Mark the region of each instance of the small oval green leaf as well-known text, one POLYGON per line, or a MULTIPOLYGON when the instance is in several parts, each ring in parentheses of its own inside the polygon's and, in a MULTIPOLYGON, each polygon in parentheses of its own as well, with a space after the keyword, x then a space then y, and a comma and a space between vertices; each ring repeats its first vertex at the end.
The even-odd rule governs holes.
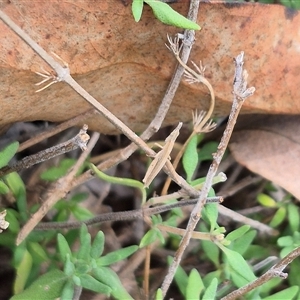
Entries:
POLYGON ((8 187, 4 182, 0 180, 0 194, 7 194, 9 192, 9 188, 8 187))
POLYGON ((227 235, 226 234, 226 239, 230 241, 233 241, 239 238, 245 234, 251 227, 248 225, 244 225, 239 228, 231 232, 227 235))
POLYGON ((132 11, 134 18, 136 22, 139 22, 140 19, 142 14, 144 2, 143 0, 133 0, 132 5, 132 11))
POLYGON ((61 295, 60 300, 68 300, 73 299, 74 291, 75 286, 73 282, 70 280, 71 281, 67 281, 63 288, 61 295))
POLYGON ((215 277, 210 283, 208 287, 206 289, 204 295, 203 294, 202 300, 208 300, 215 299, 216 297, 216 293, 217 289, 218 281, 215 277))
POLYGON ((185 17, 174 10, 168 5, 165 3, 155 0, 144 0, 152 9, 154 14, 158 20, 159 19, 162 23, 169 25, 172 25, 181 28, 189 29, 194 30, 199 30, 201 29, 199 25, 186 18, 185 17))
POLYGON ((35 281, 23 292, 12 297, 11 300, 37 299, 52 300, 60 297, 61 293, 66 282, 68 278, 66 274, 59 270, 55 269, 41 276, 35 281))
POLYGON ((19 147, 19 143, 17 142, 13 142, 0 151, 0 168, 1 168, 7 165, 8 163, 15 154, 17 151, 19 147))
POLYGON ((65 262, 66 255, 72 256, 72 253, 68 243, 64 236, 62 234, 58 233, 57 238, 59 252, 61 256, 63 262, 64 260, 65 262))
POLYGON ((112 290, 111 295, 116 299, 129 299, 129 300, 133 299, 128 293, 124 287, 123 286, 119 278, 115 272, 109 268, 105 267, 99 267, 101 268, 96 268, 92 270, 92 274, 98 281, 103 283, 111 288, 112 290))
POLYGON ((101 231, 99 231, 93 241, 92 246, 90 252, 90 256, 95 259, 99 258, 102 254, 104 249, 104 244, 105 240, 104 233, 101 231))
POLYGON ((191 182, 192 178, 198 164, 198 154, 197 150, 198 138, 196 134, 190 141, 187 146, 184 153, 182 160, 183 166, 185 171, 187 175, 187 181, 190 182, 191 182))
POLYGON ((192 269, 189 275, 188 279, 188 283, 186 289, 186 296, 185 294, 186 299, 200 299, 200 296, 201 292, 204 288, 204 286, 201 277, 199 273, 196 269, 192 269))
POLYGON ((117 250, 99 258, 98 260, 97 258, 97 265, 100 266, 107 266, 126 258, 135 252, 139 247, 135 245, 134 245, 121 249, 117 250))
POLYGON ((82 287, 98 293, 104 294, 108 296, 109 296, 111 292, 111 288, 95 279, 95 278, 88 274, 81 274, 80 277, 81 285, 82 287))
POLYGON ((140 248, 142 248, 148 245, 149 245, 157 240, 158 236, 157 229, 153 228, 151 229, 145 234, 141 240, 140 244, 139 245, 140 248))

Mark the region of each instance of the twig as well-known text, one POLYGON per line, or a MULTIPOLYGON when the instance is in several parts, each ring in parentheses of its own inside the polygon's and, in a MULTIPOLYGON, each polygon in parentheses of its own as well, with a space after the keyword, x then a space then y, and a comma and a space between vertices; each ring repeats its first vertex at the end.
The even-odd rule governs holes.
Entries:
POLYGON ((243 295, 258 287, 275 277, 279 277, 283 279, 286 279, 288 275, 287 273, 283 273, 283 270, 295 259, 300 256, 300 247, 298 247, 277 263, 272 267, 265 273, 254 281, 245 286, 242 287, 237 290, 234 291, 222 298, 221 300, 233 300, 238 298, 241 299, 243 295))
POLYGON ((21 230, 17 236, 16 245, 19 245, 28 235, 38 223, 46 214, 51 207, 60 199, 65 198, 67 194, 70 190, 71 183, 79 169, 86 159, 96 143, 99 138, 100 134, 98 133, 94 133, 91 138, 90 142, 86 150, 81 155, 75 164, 71 169, 67 175, 59 179, 55 184, 47 199, 43 203, 37 212, 33 215, 31 217, 21 230))
MULTIPOLYGON (((162 123, 165 118, 179 85, 184 72, 184 68, 179 64, 178 64, 164 96, 156 114, 152 121, 145 131, 140 136, 143 140, 147 140, 161 127, 162 123)), ((112 157, 106 161, 101 163, 96 166, 103 171, 104 171, 110 168, 127 159, 133 152, 137 150, 137 145, 133 143, 128 146, 122 150, 118 156, 112 157)), ((192 30, 185 30, 182 49, 181 54, 181 60, 185 63, 187 62, 194 42, 194 38, 195 32, 192 30)), ((188 14, 187 18, 195 22, 197 21, 198 10, 199 8, 200 0, 191 0, 188 14)), ((91 172, 87 171, 73 184, 77 185, 92 178, 91 172)))
MULTIPOLYGON (((17 25, 2 11, 0 9, 0 17, 7 26, 13 30, 17 34, 38 54, 54 69, 57 75, 55 78, 55 82, 59 82, 63 81, 70 85, 71 87, 100 113, 133 142, 139 147, 146 152, 147 155, 154 157, 156 154, 156 152, 149 148, 145 142, 125 124, 101 104, 93 97, 73 79, 70 73, 67 63, 64 63, 64 68, 58 63, 43 49, 28 35, 17 25)), ((195 197, 197 193, 182 177, 177 174, 172 165, 168 160, 163 168, 163 169, 176 183, 187 191, 191 196, 195 197)))
POLYGON ((24 169, 26 169, 34 165, 50 159, 63 154, 74 150, 81 147, 81 150, 86 150, 86 145, 90 137, 87 133, 88 126, 85 124, 78 134, 73 138, 67 141, 41 151, 35 154, 25 157, 21 160, 11 166, 6 166, 0 169, 0 177, 4 176, 14 171, 18 172, 24 169))
MULTIPOLYGON (((50 222, 40 223, 34 228, 38 230, 43 230, 58 229, 62 228, 66 229, 71 228, 79 228, 82 224, 86 224, 88 226, 98 224, 105 222, 120 221, 128 220, 143 219, 148 216, 165 212, 175 208, 193 205, 197 203, 197 199, 193 199, 189 200, 185 200, 170 204, 166 205, 157 206, 149 208, 144 208, 128 211, 114 212, 104 213, 84 221, 60 222, 50 222)), ((220 203, 223 199, 220 197, 212 197, 208 199, 208 202, 215 203, 220 203)))
POLYGON ((277 236, 279 231, 275 229, 258 221, 252 219, 240 214, 240 213, 234 211, 225 207, 220 205, 219 207, 218 205, 218 212, 222 215, 227 218, 229 218, 234 221, 249 225, 253 228, 258 230, 259 232, 263 234, 267 234, 273 236, 277 236))
MULTIPOLYGON (((193 114, 193 123, 194 127, 192 132, 177 155, 173 163, 174 170, 176 168, 187 146, 192 138, 197 134, 210 131, 214 129, 216 125, 212 122, 208 122, 212 115, 215 105, 215 96, 214 91, 210 83, 202 74, 204 73, 204 69, 202 66, 198 67, 193 63, 196 68, 197 72, 190 68, 181 60, 180 55, 181 48, 179 45, 179 40, 178 36, 173 40, 168 36, 169 43, 166 47, 171 51, 172 51, 180 65, 184 68, 188 83, 194 83, 196 82, 204 84, 208 89, 211 97, 210 104, 209 108, 206 114, 202 113, 198 114, 197 113, 193 114)), ((171 182, 168 177, 165 183, 162 192, 163 195, 166 194, 168 189, 171 182)))
POLYGON ((99 112, 95 111, 97 110, 91 109, 90 110, 64 122, 57 125, 57 126, 39 134, 26 141, 21 144, 20 145, 17 152, 20 152, 48 138, 73 126, 77 125, 80 121, 84 121, 89 117, 99 112))
POLYGON ((251 88, 247 89, 247 75, 246 71, 243 71, 243 61, 244 53, 242 52, 235 58, 235 74, 233 88, 233 103, 226 128, 224 132, 216 153, 213 156, 213 161, 209 169, 203 189, 201 191, 198 201, 191 214, 187 227, 186 232, 181 241, 179 248, 176 253, 167 275, 162 285, 162 294, 165 296, 175 274, 177 268, 180 262, 184 252, 190 240, 192 233, 200 218, 202 209, 206 202, 206 199, 212 183, 213 177, 215 176, 218 167, 224 154, 230 138, 239 113, 245 99, 254 93, 255 89, 251 88))

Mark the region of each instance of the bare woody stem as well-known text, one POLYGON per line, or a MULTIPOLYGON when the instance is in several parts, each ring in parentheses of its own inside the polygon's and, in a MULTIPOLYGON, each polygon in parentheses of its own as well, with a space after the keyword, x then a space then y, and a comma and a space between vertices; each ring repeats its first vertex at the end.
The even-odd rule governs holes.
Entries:
MULTIPOLYGON (((16 24, 2 11, 0 9, 0 19, 19 36, 38 54, 54 69, 57 74, 55 81, 58 82, 63 81, 67 83, 80 95, 100 113, 133 142, 139 147, 144 150, 147 155, 154 157, 157 153, 150 148, 149 148, 145 142, 135 133, 126 125, 114 115, 94 98, 74 80, 70 74, 70 71, 66 63, 64 67, 63 67, 58 63, 41 47, 27 34, 16 24)), ((170 162, 167 162, 163 169, 178 185, 187 191, 193 197, 198 196, 198 192, 194 189, 180 176, 176 172, 170 162)))
MULTIPOLYGON (((62 228, 66 229, 71 228, 79 228, 82 224, 86 224, 88 226, 98 224, 105 222, 120 221, 128 220, 143 219, 147 216, 149 216, 162 213, 178 207, 193 205, 197 202, 197 199, 193 199, 189 200, 183 200, 176 203, 165 205, 157 206, 149 208, 143 208, 129 211, 115 212, 104 213, 84 221, 60 222, 55 222, 39 223, 34 229, 41 230, 60 229, 62 228)), ((208 203, 218 203, 222 202, 222 197, 213 197, 208 199, 208 203)))
POLYGON ((254 281, 243 287, 239 289, 232 292, 221 299, 222 300, 231 300, 238 299, 242 298, 242 296, 258 287, 275 277, 279 277, 285 279, 287 278, 287 274, 282 272, 293 260, 300 256, 300 247, 298 247, 277 263, 272 267, 265 273, 254 281))
POLYGON ((243 73, 243 61, 244 53, 242 52, 235 58, 235 73, 233 89, 233 94, 234 96, 233 103, 226 128, 224 132, 216 153, 213 157, 213 161, 209 169, 206 180, 197 202, 191 214, 186 230, 186 232, 181 241, 179 248, 176 253, 172 263, 162 285, 162 290, 163 296, 165 296, 174 276, 178 266, 180 263, 184 252, 190 241, 192 233, 196 226, 201 216, 201 212, 206 202, 207 196, 212 184, 213 179, 217 171, 219 165, 227 147, 229 141, 235 124, 239 113, 245 99, 254 93, 255 89, 253 88, 246 89, 247 81, 247 75, 245 71, 243 73))
POLYGON ((84 125, 83 127, 77 135, 71 139, 67 141, 54 146, 47 149, 39 152, 30 156, 24 157, 23 159, 11 166, 6 166, 0 169, 0 177, 4 176, 14 171, 18 172, 24 169, 26 169, 34 165, 50 159, 63 154, 74 150, 80 147, 82 150, 86 150, 86 145, 90 137, 87 133, 88 126, 84 125))
MULTIPOLYGON (((142 133, 140 137, 144 140, 148 140, 152 136, 154 132, 158 131, 162 124, 168 111, 180 82, 184 69, 180 64, 178 64, 164 96, 162 100, 158 110, 155 116, 146 130, 142 133)), ((115 157, 115 156, 96 166, 103 171, 108 169, 127 159, 133 152, 137 150, 136 144, 132 143, 121 151, 119 155, 115 157)), ((195 39, 195 34, 194 30, 185 30, 181 55, 181 60, 185 63, 187 62, 195 39)), ((187 18, 195 22, 197 21, 198 12, 199 8, 200 0, 191 0, 188 14, 187 18)), ((88 180, 91 176, 90 172, 86 172, 78 181, 74 183, 74 186, 79 184, 84 181, 88 180)))

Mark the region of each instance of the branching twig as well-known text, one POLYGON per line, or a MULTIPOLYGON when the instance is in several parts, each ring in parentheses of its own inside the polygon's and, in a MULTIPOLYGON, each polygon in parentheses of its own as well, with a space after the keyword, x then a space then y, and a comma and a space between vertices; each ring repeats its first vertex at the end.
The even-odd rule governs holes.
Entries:
POLYGON ((43 203, 39 209, 29 220, 24 226, 19 233, 16 241, 16 245, 19 245, 28 235, 38 223, 46 214, 51 207, 60 199, 65 198, 67 194, 71 189, 71 183, 76 175, 79 169, 84 162, 96 143, 99 138, 100 134, 98 133, 94 133, 86 150, 81 155, 75 164, 71 169, 67 175, 59 179, 54 185, 53 189, 49 193, 48 197, 43 203))
MULTIPOLYGON (((178 64, 164 96, 156 114, 152 121, 145 131, 140 136, 143 140, 147 140, 161 127, 162 123, 165 118, 179 85, 184 72, 184 68, 179 64, 178 64)), ((97 165, 98 168, 104 171, 110 168, 127 159, 133 152, 137 150, 136 144, 132 143, 121 151, 118 156, 115 156, 97 165)), ((194 38, 195 32, 192 30, 186 30, 183 36, 183 42, 181 54, 181 58, 182 62, 187 63, 194 42, 194 38)), ((198 10, 199 8, 200 0, 191 0, 188 14, 187 18, 195 22, 197 21, 198 10)), ((75 183, 74 181, 74 186, 79 184, 92 178, 90 171, 84 173, 75 183)))
MULTIPOLYGON (((200 67, 193 63, 197 71, 196 72, 187 66, 181 59, 179 55, 181 48, 179 45, 179 40, 178 36, 173 40, 168 36, 169 43, 166 47, 171 51, 172 51, 180 65, 184 68, 185 72, 186 80, 190 83, 194 83, 196 82, 204 84, 208 89, 210 93, 211 98, 209 108, 207 113, 203 113, 197 114, 197 112, 193 114, 193 131, 190 135, 177 155, 173 163, 174 170, 177 166, 187 146, 193 137, 197 134, 210 131, 215 128, 215 124, 209 121, 212 115, 215 105, 215 96, 214 91, 209 81, 203 75, 205 67, 204 69, 200 63, 200 67)), ((166 194, 168 189, 171 182, 168 177, 165 183, 162 192, 163 195, 166 194)))
POLYGON ((41 151, 35 154, 25 157, 21 160, 11 166, 6 166, 0 169, 0 178, 12 172, 18 172, 24 169, 26 169, 34 165, 50 159, 63 154, 74 150, 80 147, 82 150, 86 150, 86 145, 90 137, 87 133, 88 128, 85 124, 78 134, 73 138, 67 141, 41 151))
POLYGON ((46 131, 36 135, 30 139, 25 141, 21 144, 20 145, 17 152, 20 152, 48 138, 73 126, 77 125, 80 121, 84 121, 89 117, 99 112, 95 111, 97 110, 91 109, 86 112, 79 115, 58 125, 54 128, 52 128, 46 131))
POLYGON ((243 71, 243 60, 244 54, 243 52, 235 58, 235 74, 233 88, 233 103, 228 122, 218 147, 217 152, 213 156, 213 161, 209 169, 203 189, 201 191, 199 199, 192 212, 188 223, 186 233, 183 237, 167 275, 162 285, 162 292, 164 297, 172 281, 183 254, 190 240, 191 235, 201 216, 202 209, 205 204, 207 196, 211 186, 213 177, 215 176, 218 167, 224 154, 230 138, 239 113, 245 99, 254 93, 255 89, 253 87, 246 89, 247 81, 247 75, 246 71, 243 71))
POLYGON ((300 247, 298 247, 277 263, 272 267, 265 273, 254 281, 245 286, 242 287, 237 290, 234 291, 222 298, 221 300, 233 300, 239 298, 239 299, 243 298, 242 296, 258 287, 275 277, 279 277, 283 279, 286 279, 288 275, 287 273, 283 273, 283 270, 295 259, 300 256, 300 247))
MULTIPOLYGON (((4 12, 0 10, 0 17, 6 25, 10 28, 17 34, 38 54, 54 69, 56 73, 55 80, 57 82, 63 81, 70 85, 72 88, 90 104, 101 114, 126 136, 139 147, 146 152, 147 155, 154 157, 156 154, 156 152, 149 148, 145 142, 126 125, 101 104, 74 80, 70 74, 70 70, 65 62, 63 67, 58 63, 27 34, 7 16, 4 12)), ((196 197, 198 193, 192 188, 189 185, 182 177, 177 174, 172 165, 168 160, 163 168, 163 169, 176 183, 187 191, 191 196, 196 197)))

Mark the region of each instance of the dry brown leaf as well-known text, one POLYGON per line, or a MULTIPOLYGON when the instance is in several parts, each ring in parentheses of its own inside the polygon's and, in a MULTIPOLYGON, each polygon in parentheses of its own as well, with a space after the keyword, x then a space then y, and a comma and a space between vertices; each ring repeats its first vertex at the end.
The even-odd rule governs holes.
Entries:
MULTIPOLYGON (((148 125, 155 114, 175 67, 175 59, 165 46, 167 33, 173 35, 180 30, 162 24, 154 17, 150 8, 145 5, 142 18, 139 23, 134 22, 130 5, 125 7, 121 0, 102 1, 86 0, 75 1, 47 0, 42 1, 9 1, 0 3, 0 8, 49 53, 53 51, 69 63, 72 74, 77 81, 100 102, 115 114, 135 131, 142 131, 148 125)), ((207 68, 206 75, 213 85, 217 98, 216 114, 228 115, 232 99, 231 94, 234 68, 232 59, 241 51, 245 51, 245 66, 249 73, 249 84, 256 86, 257 93, 244 105, 244 112, 300 114, 299 68, 300 18, 299 13, 277 5, 201 3, 198 22, 202 26, 202 30, 196 33, 196 40, 191 57, 197 64, 200 59, 207 68)), ((0 126, 20 121, 40 120, 61 121, 68 119, 87 110, 89 106, 86 102, 64 83, 57 83, 36 95, 34 84, 41 80, 35 73, 42 66, 49 70, 43 61, 18 37, 0 20, 0 71, 1 75, 0 90, 1 111, 0 126)), ((191 120, 191 110, 208 108, 210 96, 205 86, 183 83, 179 89, 164 125, 191 120)), ((89 120, 89 127, 105 133, 116 133, 115 128, 101 117, 95 116, 89 120)), ((188 9, 189 2, 184 0, 171 6, 176 10, 185 15, 188 9)))
POLYGON ((300 133, 300 120, 299 116, 284 116, 251 115, 247 116, 241 116, 237 130, 233 135, 231 140, 230 149, 233 155, 238 162, 254 172, 274 182, 284 188, 300 200, 300 133))

